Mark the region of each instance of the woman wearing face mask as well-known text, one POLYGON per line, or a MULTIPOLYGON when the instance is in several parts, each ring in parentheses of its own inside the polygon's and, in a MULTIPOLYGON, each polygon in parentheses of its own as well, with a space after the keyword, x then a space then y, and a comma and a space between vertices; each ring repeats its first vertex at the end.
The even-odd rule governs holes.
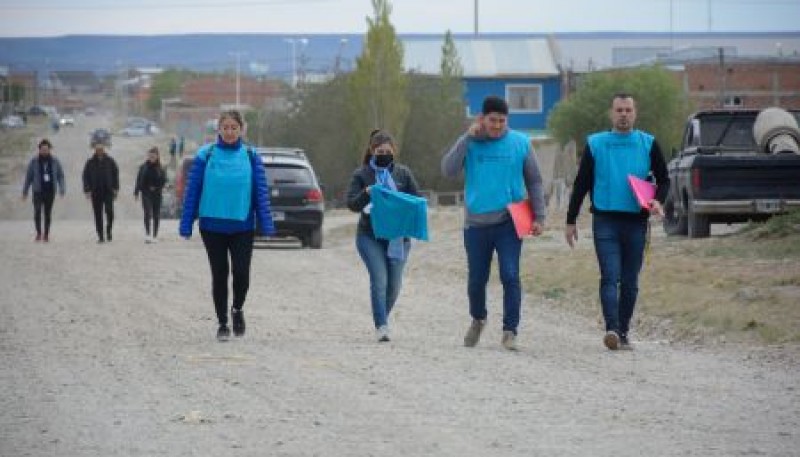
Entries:
POLYGON ((355 170, 352 177, 347 196, 348 207, 354 212, 360 213, 356 237, 356 247, 367 269, 370 279, 370 294, 373 318, 379 343, 390 341, 388 317, 398 297, 402 282, 403 271, 407 260, 411 244, 408 238, 389 240, 376 238, 373 231, 370 213, 372 207, 370 194, 374 186, 385 186, 390 189, 416 196, 419 190, 417 183, 408 167, 395 162, 397 151, 396 145, 391 135, 381 130, 375 130, 370 136, 369 145, 362 159, 362 165, 355 170))
POLYGON ((153 147, 148 151, 146 160, 140 167, 137 176, 134 192, 134 196, 138 201, 141 192, 142 200, 142 205, 144 214, 145 238, 145 243, 156 243, 158 233, 160 217, 160 211, 162 200, 162 191, 166 181, 166 175, 160 161, 159 152, 158 147, 153 147), (152 221, 152 233, 151 230, 151 219, 152 221))

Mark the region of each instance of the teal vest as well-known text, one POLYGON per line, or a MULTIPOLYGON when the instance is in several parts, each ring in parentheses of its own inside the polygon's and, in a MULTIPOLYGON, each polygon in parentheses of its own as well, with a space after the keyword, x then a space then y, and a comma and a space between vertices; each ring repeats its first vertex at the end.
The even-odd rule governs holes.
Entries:
POLYGON ((468 142, 464 168, 465 172, 465 202, 470 213, 477 214, 494 212, 504 210, 509 203, 521 200, 526 196, 523 173, 524 162, 530 150, 530 140, 528 136, 513 130, 508 130, 504 136, 495 140, 472 140, 468 142))
POLYGON ((251 212, 253 187, 252 164, 247 146, 243 145, 238 151, 231 151, 213 147, 213 145, 198 152, 198 157, 206 161, 202 192, 200 201, 199 216, 204 217, 242 221, 246 220, 251 212))
POLYGON ((614 211, 638 213, 641 209, 628 183, 628 175, 632 175, 645 180, 651 169, 650 158, 650 151, 654 141, 654 136, 638 130, 634 130, 629 133, 603 132, 590 135, 587 140, 594 162, 594 182, 592 198, 594 207, 603 211, 614 211))

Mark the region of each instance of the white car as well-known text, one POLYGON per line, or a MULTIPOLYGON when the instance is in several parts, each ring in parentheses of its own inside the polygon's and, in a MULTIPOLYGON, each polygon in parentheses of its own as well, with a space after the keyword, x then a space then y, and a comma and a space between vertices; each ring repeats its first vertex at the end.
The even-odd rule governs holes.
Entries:
POLYGON ((59 120, 59 124, 62 126, 74 126, 75 122, 75 120, 73 116, 67 115, 62 115, 59 120))
POLYGON ((120 134, 124 136, 131 137, 136 137, 147 136, 151 134, 148 130, 147 126, 143 125, 132 125, 128 126, 121 130, 120 134))
POLYGON ((21 128, 25 127, 25 123, 23 119, 19 116, 13 115, 9 115, 0 120, 0 127, 4 128, 21 128))

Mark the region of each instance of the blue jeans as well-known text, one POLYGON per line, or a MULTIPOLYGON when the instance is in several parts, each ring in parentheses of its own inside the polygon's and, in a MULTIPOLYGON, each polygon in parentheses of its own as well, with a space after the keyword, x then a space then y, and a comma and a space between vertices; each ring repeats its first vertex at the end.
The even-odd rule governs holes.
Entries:
POLYGON ((487 316, 486 299, 486 288, 489 278, 493 254, 497 251, 500 278, 503 288, 503 330, 516 333, 520 318, 521 294, 521 285, 519 275, 519 265, 522 242, 518 237, 511 219, 503 223, 485 227, 469 227, 464 230, 464 243, 467 255, 468 269, 468 296, 471 315, 473 319, 485 320, 487 316))
POLYGON ((646 240, 647 220, 618 217, 606 215, 594 215, 592 224, 595 249, 601 274, 599 292, 606 327, 606 331, 613 330, 627 336, 638 293, 638 276, 642 266, 644 249, 646 240))
MULTIPOLYGON (((373 318, 374 324, 376 328, 387 324, 388 317, 398 297, 402 283, 403 270, 408 256, 403 260, 388 258, 387 253, 389 241, 378 239, 366 234, 356 234, 356 247, 367 269, 370 279, 370 294, 373 318)), ((406 254, 410 249, 410 241, 406 240, 405 244, 406 254)))

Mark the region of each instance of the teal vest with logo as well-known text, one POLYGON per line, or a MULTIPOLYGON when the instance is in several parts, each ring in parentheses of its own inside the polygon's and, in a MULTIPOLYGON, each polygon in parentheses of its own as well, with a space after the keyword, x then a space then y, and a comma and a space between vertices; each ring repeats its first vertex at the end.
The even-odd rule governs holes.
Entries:
POLYGON ((595 171, 594 175, 593 200, 594 207, 603 211, 614 211, 638 213, 641 209, 628 183, 628 175, 632 175, 645 180, 651 169, 650 158, 650 153, 654 140, 654 136, 638 130, 634 130, 628 133, 603 132, 590 135, 587 140, 594 162, 595 171))

